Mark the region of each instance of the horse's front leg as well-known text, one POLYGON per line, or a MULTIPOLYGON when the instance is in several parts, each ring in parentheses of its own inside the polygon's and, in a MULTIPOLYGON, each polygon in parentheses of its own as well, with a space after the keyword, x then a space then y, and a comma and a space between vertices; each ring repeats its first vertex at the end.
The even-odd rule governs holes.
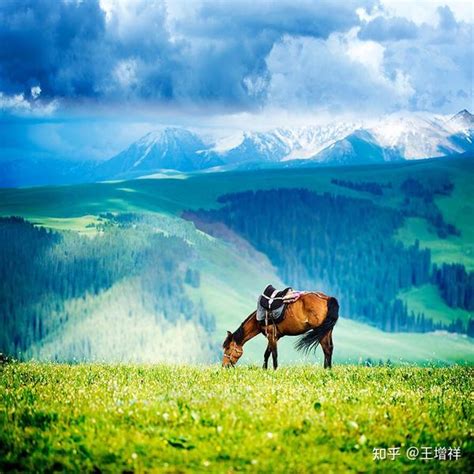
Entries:
POLYGON ((264 358, 263 369, 268 369, 268 360, 270 356, 271 352, 271 350, 270 343, 268 343, 267 347, 264 354, 264 358))
POLYGON ((271 351, 273 362, 273 367, 275 371, 278 367, 278 359, 277 342, 276 338, 275 338, 270 341, 269 346, 271 345, 271 351))

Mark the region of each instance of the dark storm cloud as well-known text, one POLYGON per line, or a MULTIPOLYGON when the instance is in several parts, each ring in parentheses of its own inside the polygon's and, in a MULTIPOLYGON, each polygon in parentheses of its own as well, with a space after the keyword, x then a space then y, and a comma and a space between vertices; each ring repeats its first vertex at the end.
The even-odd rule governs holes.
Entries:
POLYGON ((362 100, 368 109, 401 108, 454 110, 472 97, 472 24, 455 17, 448 5, 438 8, 438 24, 416 24, 408 19, 391 15, 376 0, 318 1, 295 0, 263 1, 252 0, 222 1, 100 0, 26 0, 2 0, 0 4, 0 110, 29 111, 37 114, 73 103, 92 102, 100 105, 131 104, 138 109, 146 105, 160 105, 164 108, 196 106, 201 110, 254 110, 268 106, 293 107, 298 110, 319 108, 358 111, 362 100))
POLYGON ((178 3, 178 13, 174 18, 169 13, 177 5, 154 1, 117 2, 110 11, 104 11, 97 0, 55 0, 8 0, 0 3, 0 91, 6 94, 30 94, 31 87, 41 85, 42 98, 95 99, 110 101, 129 99, 192 102, 206 102, 248 106, 262 97, 267 76, 265 59, 276 41, 285 34, 325 38, 334 31, 344 31, 360 22, 355 10, 362 5, 370 6, 370 1, 350 1, 336 4, 330 1, 316 2, 195 2, 178 3))
POLYGON ((97 94, 101 78, 105 72, 96 43, 102 41, 105 31, 104 15, 97 2, 67 2, 44 0, 16 1, 7 0, 0 3, 0 90, 5 93, 29 92, 31 87, 40 84, 45 95, 70 97, 83 96, 93 96, 97 94))

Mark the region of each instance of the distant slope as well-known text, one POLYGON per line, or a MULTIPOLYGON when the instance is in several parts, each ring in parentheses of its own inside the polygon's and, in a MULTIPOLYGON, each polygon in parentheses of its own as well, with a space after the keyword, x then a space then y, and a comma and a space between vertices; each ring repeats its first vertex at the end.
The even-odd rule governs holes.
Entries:
POLYGON ((91 161, 77 161, 71 162, 71 160, 43 158, 20 159, 0 161, 0 187, 10 188, 19 187, 45 185, 71 184, 91 181, 92 173, 96 166, 96 163, 91 161))

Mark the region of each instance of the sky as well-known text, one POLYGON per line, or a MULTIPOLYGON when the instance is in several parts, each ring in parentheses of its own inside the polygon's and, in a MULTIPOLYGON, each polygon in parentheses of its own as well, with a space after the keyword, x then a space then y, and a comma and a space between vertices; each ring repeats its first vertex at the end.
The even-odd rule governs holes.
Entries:
POLYGON ((108 158, 148 131, 166 124, 208 129, 247 128, 310 122, 340 117, 376 116, 401 111, 420 111, 441 114, 450 114, 473 106, 474 42, 474 5, 472 1, 312 0, 161 1, 152 0, 4 0, 0 2, 0 160, 55 157, 80 160, 108 158))

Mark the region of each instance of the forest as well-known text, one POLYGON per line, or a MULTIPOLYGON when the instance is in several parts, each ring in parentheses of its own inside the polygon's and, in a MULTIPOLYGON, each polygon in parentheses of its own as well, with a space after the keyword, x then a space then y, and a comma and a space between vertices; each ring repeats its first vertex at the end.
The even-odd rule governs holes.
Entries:
MULTIPOLYGON (((462 265, 432 268, 430 250, 420 248, 419 243, 406 247, 392 237, 405 220, 405 210, 379 206, 367 199, 353 198, 326 193, 320 194, 304 189, 278 189, 274 190, 228 194, 220 197, 221 209, 188 211, 182 215, 207 232, 225 236, 220 223, 247 240, 258 250, 267 255, 278 270, 283 281, 297 288, 321 290, 340 299, 342 316, 367 323, 386 331, 426 332, 441 329, 465 333, 467 328, 458 320, 448 325, 434 322, 421 313, 414 314, 397 296, 401 290, 423 285, 434 280, 440 288, 442 296, 451 306, 470 307, 474 293, 473 273, 467 274, 462 265)), ((404 185, 410 194, 416 184, 410 183, 404 185)), ((443 220, 441 229, 448 231, 443 220)), ((429 197, 425 202, 433 202, 429 197)))
POLYGON ((393 189, 392 183, 385 184, 376 182, 356 182, 348 180, 333 178, 330 183, 340 186, 359 191, 371 193, 371 194, 380 196, 384 194, 384 188, 389 189, 393 189))
MULTIPOLYGON (((214 318, 187 297, 184 288, 185 282, 199 287, 199 271, 189 266, 193 259, 193 250, 181 238, 165 236, 154 231, 152 225, 140 217, 131 215, 115 216, 109 215, 95 237, 91 238, 72 232, 58 232, 39 227, 21 218, 0 218, 0 327, 0 352, 19 357, 31 346, 45 340, 68 324, 76 324, 88 317, 96 303, 94 298, 126 278, 131 279, 136 278, 139 287, 138 296, 156 317, 157 325, 163 320, 174 324, 179 320, 192 320, 207 332, 214 329, 214 318)), ((90 357, 90 341, 85 340, 80 352, 86 359, 90 357)), ((129 309, 130 317, 135 317, 129 309)))

